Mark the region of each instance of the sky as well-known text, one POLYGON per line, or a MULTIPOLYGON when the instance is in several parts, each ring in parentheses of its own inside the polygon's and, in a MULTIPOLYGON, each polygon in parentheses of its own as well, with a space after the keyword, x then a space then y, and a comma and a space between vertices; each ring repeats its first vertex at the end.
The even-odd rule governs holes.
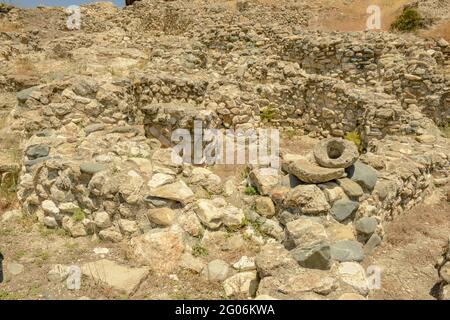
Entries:
MULTIPOLYGON (((60 6, 67 7, 71 5, 78 5, 88 3, 106 1, 104 0, 0 0, 0 3, 8 3, 16 6, 23 7, 34 7, 41 4, 48 6, 60 6)), ((123 6, 125 0, 107 0, 113 3, 118 6, 123 6)))

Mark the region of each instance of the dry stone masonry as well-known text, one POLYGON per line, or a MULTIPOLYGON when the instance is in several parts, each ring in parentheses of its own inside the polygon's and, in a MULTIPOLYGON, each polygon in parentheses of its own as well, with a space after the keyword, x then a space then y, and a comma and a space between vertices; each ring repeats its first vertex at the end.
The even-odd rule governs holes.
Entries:
MULTIPOLYGON (((365 299, 371 290, 360 262, 384 239, 384 224, 414 207, 435 189, 448 182, 450 155, 448 141, 438 128, 450 121, 450 78, 442 69, 450 64, 450 45, 444 40, 428 40, 382 32, 330 33, 304 30, 310 17, 292 2, 286 9, 264 14, 262 5, 253 1, 238 1, 236 12, 218 4, 205 7, 191 6, 189 1, 143 1, 121 10, 101 5, 83 7, 83 33, 69 33, 44 54, 66 54, 77 60, 81 57, 87 61, 86 73, 21 87, 19 82, 0 76, 0 88, 12 91, 20 88, 11 118, 11 133, 23 139, 17 195, 24 212, 35 216, 48 228, 62 228, 72 237, 91 237, 126 244, 131 259, 158 272, 169 273, 181 266, 200 274, 206 281, 222 281, 226 296, 267 296, 284 299, 365 299), (216 172, 216 166, 173 163, 170 137, 173 130, 181 128, 193 131, 195 121, 200 121, 205 129, 234 129, 277 128, 293 143, 303 147, 297 153, 282 147, 279 168, 268 175, 265 166, 249 165, 244 175, 237 172, 230 180, 216 172), (257 257, 243 257, 232 266, 219 259, 205 263, 193 255, 195 243, 224 232, 230 233, 229 247, 235 245, 232 234, 241 234, 261 248, 257 257), (123 72, 106 76, 98 74, 100 53, 113 58, 111 68, 122 68, 123 72), (94 26, 92 11, 97 8, 104 19, 94 26), (356 144, 348 139, 348 133, 359 138, 356 144), (108 41, 87 41, 99 37, 108 41)), ((14 35, 0 34, 0 63, 18 50, 14 35)), ((20 46, 30 52, 44 47, 30 32, 20 46)), ((445 261, 438 270, 445 284, 445 261)), ((136 282, 143 277, 144 271, 135 269, 136 282)), ((10 169, 0 166, 2 180, 10 169)), ((136 286, 122 289, 132 293, 136 286)), ((448 287, 442 284, 443 298, 448 287)))

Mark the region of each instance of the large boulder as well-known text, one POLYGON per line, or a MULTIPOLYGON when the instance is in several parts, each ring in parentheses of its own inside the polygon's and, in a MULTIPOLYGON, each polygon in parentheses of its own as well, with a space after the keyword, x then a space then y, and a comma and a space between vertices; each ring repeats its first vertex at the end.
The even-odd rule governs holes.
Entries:
POLYGON ((315 185, 299 185, 293 189, 289 191, 289 192, 284 200, 284 207, 298 213, 309 215, 316 215, 325 214, 329 212, 330 206, 323 192, 315 185))
POLYGON ((346 168, 352 165, 359 157, 359 153, 356 146, 353 142, 338 138, 329 138, 323 140, 316 145, 313 150, 314 156, 318 164, 324 167, 329 168, 346 168))
POLYGON ((255 169, 250 172, 249 177, 253 185, 255 185, 258 191, 262 195, 269 195, 271 190, 276 186, 280 184, 280 177, 275 169, 269 168, 261 168, 259 169, 255 169))
POLYGON ((301 217, 297 219, 286 224, 286 234, 289 241, 293 243, 291 244, 296 247, 299 246, 306 246, 310 244, 318 241, 327 239, 327 235, 326 231, 324 227, 321 223, 317 222, 310 218, 305 217, 301 217))
POLYGON ((168 273, 174 270, 178 266, 180 258, 184 250, 184 245, 181 231, 177 228, 173 228, 158 229, 154 229, 142 235, 131 239, 129 245, 129 255, 140 263, 149 266, 153 271, 164 273, 168 273))

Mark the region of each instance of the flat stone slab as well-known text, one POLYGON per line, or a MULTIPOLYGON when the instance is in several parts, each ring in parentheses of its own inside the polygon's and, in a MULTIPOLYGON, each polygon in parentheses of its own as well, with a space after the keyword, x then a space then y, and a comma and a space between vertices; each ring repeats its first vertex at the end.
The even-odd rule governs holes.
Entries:
POLYGON ((298 178, 298 179, 307 183, 322 183, 341 178, 345 177, 345 173, 344 169, 340 168, 332 169, 334 168, 324 168, 313 164, 306 161, 306 160, 299 159, 290 163, 287 167, 287 171, 298 178))
POLYGON ((88 162, 80 164, 80 171, 84 173, 91 174, 93 174, 92 175, 96 173, 107 169, 108 168, 107 165, 101 163, 91 162, 88 162))
POLYGON ((10 274, 15 276, 21 274, 24 270, 24 266, 21 264, 13 262, 7 264, 6 268, 10 274))
POLYGON ((176 201, 185 204, 189 202, 194 199, 194 194, 190 188, 186 184, 186 183, 180 180, 179 181, 161 186, 150 191, 149 195, 155 197, 176 201))
POLYGON ((331 245, 330 250, 332 259, 341 262, 362 261, 364 258, 364 253, 362 245, 358 242, 353 240, 341 240, 331 245))
POLYGON ((100 281, 117 290, 128 295, 133 294, 140 284, 147 276, 149 272, 149 269, 145 267, 137 268, 131 268, 117 264, 116 262, 106 259, 102 259, 94 262, 87 263, 81 266, 81 270, 82 274, 96 281, 100 281))

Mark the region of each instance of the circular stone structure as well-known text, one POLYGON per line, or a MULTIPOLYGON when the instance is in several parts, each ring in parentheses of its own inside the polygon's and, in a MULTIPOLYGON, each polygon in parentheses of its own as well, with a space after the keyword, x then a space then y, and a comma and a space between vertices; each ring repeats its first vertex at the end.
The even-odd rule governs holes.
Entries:
POLYGON ((320 166, 328 168, 346 168, 352 165, 359 157, 359 153, 356 146, 353 142, 338 138, 329 138, 321 141, 315 146, 313 151, 315 159, 320 166))

